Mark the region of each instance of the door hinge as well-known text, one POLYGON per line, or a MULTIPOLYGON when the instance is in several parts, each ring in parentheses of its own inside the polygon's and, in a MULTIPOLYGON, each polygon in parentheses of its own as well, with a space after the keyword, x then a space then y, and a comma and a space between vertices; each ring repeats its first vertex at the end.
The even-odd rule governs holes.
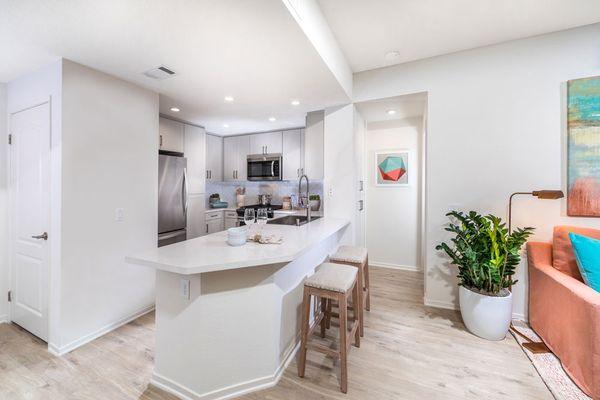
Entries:
POLYGON ((10 291, 8 291, 8 297, 7 295, 8 302, 11 302, 12 300, 12 292, 10 291))
POLYGON ((8 144, 11 145, 12 143, 12 134, 9 134, 8 137, 8 144))

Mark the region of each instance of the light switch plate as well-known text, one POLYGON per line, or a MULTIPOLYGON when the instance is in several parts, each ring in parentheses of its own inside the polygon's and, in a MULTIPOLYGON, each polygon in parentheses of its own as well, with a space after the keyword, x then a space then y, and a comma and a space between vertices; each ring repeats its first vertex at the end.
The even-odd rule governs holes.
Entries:
POLYGON ((115 211, 115 221, 118 222, 123 222, 124 220, 124 209, 122 208, 116 208, 115 211))
POLYGON ((190 298, 190 280, 183 277, 180 281, 180 287, 181 297, 187 300, 191 299, 190 298))

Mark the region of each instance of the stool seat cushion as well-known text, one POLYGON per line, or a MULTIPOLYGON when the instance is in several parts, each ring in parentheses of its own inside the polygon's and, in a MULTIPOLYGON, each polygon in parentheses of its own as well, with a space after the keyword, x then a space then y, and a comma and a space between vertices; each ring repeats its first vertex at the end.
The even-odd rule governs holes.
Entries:
POLYGON ((357 268, 352 266, 332 263, 322 263, 316 272, 305 281, 305 285, 315 288, 343 293, 348 292, 352 287, 357 275, 357 268))
POLYGON ((330 261, 350 262, 355 263, 362 263, 366 260, 368 253, 367 249, 363 247, 355 246, 348 246, 344 245, 339 247, 335 254, 330 257, 330 261))

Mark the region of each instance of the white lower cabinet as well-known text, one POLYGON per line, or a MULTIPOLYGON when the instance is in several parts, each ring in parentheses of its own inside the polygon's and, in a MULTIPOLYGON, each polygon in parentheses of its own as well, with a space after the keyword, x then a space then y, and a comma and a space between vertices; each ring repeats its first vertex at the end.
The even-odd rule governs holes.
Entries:
POLYGON ((228 228, 236 227, 237 225, 237 218, 225 218, 225 230, 230 229, 228 228))
POLYGON ((211 211, 205 213, 205 221, 206 219, 205 226, 206 224, 205 230, 205 234, 209 234, 222 231, 224 228, 224 222, 223 213, 222 209, 217 211, 211 211))
POLYGON ((233 227, 237 227, 238 225, 238 219, 237 212, 235 211, 225 211, 225 224, 224 229, 226 230, 233 227))

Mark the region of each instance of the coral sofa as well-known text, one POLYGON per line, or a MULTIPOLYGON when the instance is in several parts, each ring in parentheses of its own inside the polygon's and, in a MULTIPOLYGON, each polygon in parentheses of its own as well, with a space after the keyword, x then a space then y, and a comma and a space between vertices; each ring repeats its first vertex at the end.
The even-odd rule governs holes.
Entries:
POLYGON ((530 325, 560 360, 565 370, 582 390, 594 399, 600 399, 600 294, 584 283, 578 268, 568 234, 573 232, 586 236, 600 239, 600 230, 563 226, 559 226, 554 228, 553 243, 528 242, 527 246, 529 269, 529 317, 530 325))

